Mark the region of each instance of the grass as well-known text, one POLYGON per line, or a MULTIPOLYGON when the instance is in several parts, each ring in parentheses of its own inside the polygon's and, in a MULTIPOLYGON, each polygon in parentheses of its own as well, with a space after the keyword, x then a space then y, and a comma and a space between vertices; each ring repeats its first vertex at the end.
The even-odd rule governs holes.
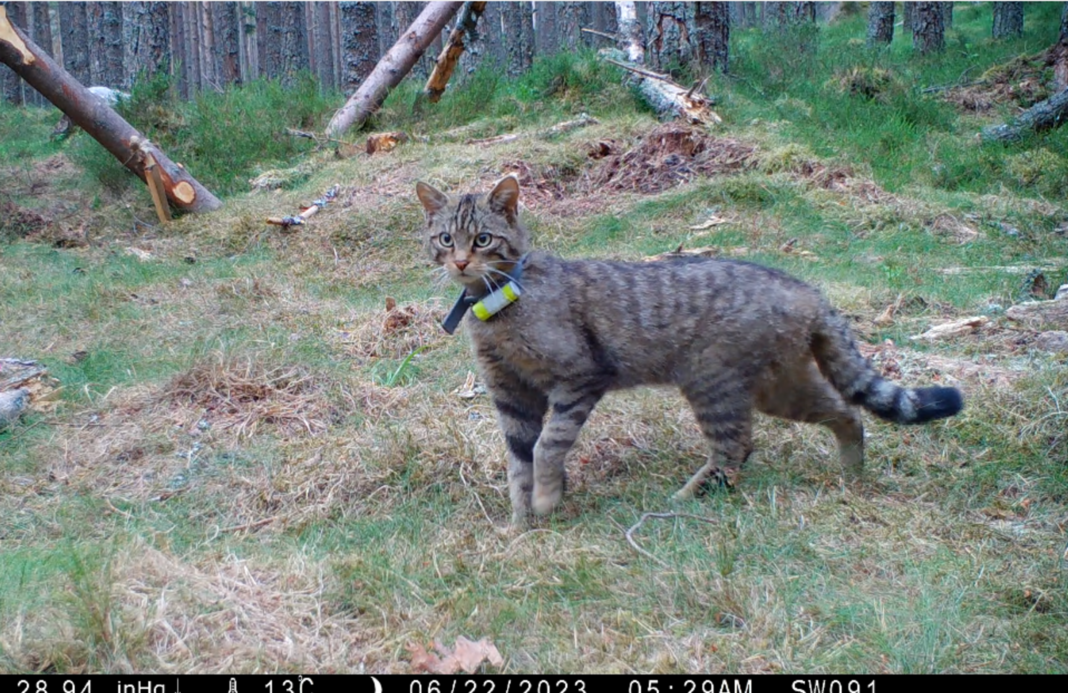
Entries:
MULTIPOLYGON (((223 211, 147 228, 152 208, 140 185, 102 190, 90 164, 45 178, 42 162, 83 146, 47 142, 50 116, 30 109, 24 122, 0 107, 0 179, 8 201, 64 224, 86 223, 88 242, 60 248, 43 235, 0 245, 0 355, 39 359, 56 378, 28 416, 0 437, 0 671, 409 672, 408 642, 490 637, 505 657, 505 672, 1068 672, 1068 574, 1063 527, 1068 506, 1068 372, 1063 359, 1034 349, 1035 334, 1000 317, 1021 295, 1022 274, 991 268, 1044 266, 1051 286, 1068 281, 1067 207, 1055 196, 1061 133, 1003 148, 976 147, 973 132, 1004 113, 970 114, 918 90, 1044 47, 1053 10, 1029 5, 1026 36, 1003 44, 986 43, 989 6, 959 7, 944 61, 914 59, 903 40, 876 54, 848 41, 863 34, 861 17, 821 28, 818 52, 784 79, 769 69, 784 56, 758 44, 756 32, 735 32, 736 79, 715 84, 725 125, 711 135, 744 141, 754 152, 740 172, 696 178, 651 195, 594 183, 604 162, 585 157, 587 143, 613 140, 626 151, 657 125, 612 73, 585 54, 541 61, 526 78, 508 85, 485 70, 413 116, 414 87, 398 89, 377 117, 376 128, 407 128, 419 136, 390 153, 339 161, 306 153, 307 180, 276 194, 243 194, 238 182, 258 165, 283 165, 297 150, 240 159, 253 145, 202 139, 202 124, 182 132, 199 172, 230 156, 236 162, 223 211), (479 394, 467 345, 436 326, 454 299, 453 289, 435 286, 419 246, 414 181, 481 189, 507 171, 524 172, 524 216, 539 246, 567 255, 637 259, 676 248, 705 246, 788 270, 820 286, 852 321, 878 366, 906 383, 952 383, 964 389, 968 409, 952 420, 906 430, 867 419, 867 479, 860 488, 843 488, 830 436, 816 428, 760 419, 754 455, 736 492, 678 504, 669 497, 704 459, 705 446, 680 396, 650 389, 611 395, 598 407, 569 460, 570 490, 562 511, 524 534, 511 533, 502 442, 487 395, 479 394), (838 92, 835 79, 854 67, 886 69, 902 93, 870 101, 838 92), (290 210, 340 181, 339 201, 291 234, 263 228, 262 218, 290 210), (536 132, 582 110, 602 122, 548 141, 534 136, 492 147, 463 144, 470 137, 536 132), (907 340, 933 323, 979 313, 992 315, 992 325, 975 334, 925 346, 907 340), (634 551, 623 535, 647 512, 678 513, 678 517, 643 521, 633 539, 656 560, 634 551), (901 306, 889 324, 874 319, 901 295, 901 306), (988 268, 944 275, 945 267, 988 268)), ((217 120, 275 95, 265 84, 209 98, 217 120)), ((207 103, 175 107, 189 125, 210 111, 207 103)), ((266 130, 233 135, 268 142, 289 119, 266 130)))

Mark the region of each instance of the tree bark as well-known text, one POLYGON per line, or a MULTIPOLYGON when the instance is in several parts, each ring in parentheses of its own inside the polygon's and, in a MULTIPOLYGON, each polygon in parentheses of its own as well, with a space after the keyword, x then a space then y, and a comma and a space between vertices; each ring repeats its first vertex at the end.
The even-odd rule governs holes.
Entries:
POLYGON ((255 4, 247 0, 243 0, 238 3, 238 17, 241 72, 243 82, 251 82, 261 76, 259 58, 258 41, 260 34, 256 14, 255 4))
POLYGON ((871 2, 869 6, 867 38, 869 45, 888 44, 892 43, 895 17, 894 2, 871 2))
POLYGON ((1026 133, 1055 129, 1063 125, 1068 116, 1068 89, 1064 89, 1052 97, 1033 106, 1021 114, 1012 122, 984 128, 981 134, 983 141, 991 141, 1008 142, 1020 140, 1026 133))
POLYGON ((273 79, 281 76, 283 67, 282 50, 282 20, 281 3, 275 2, 257 2, 255 5, 257 21, 257 32, 260 70, 262 76, 273 79))
POLYGON ((730 21, 728 4, 724 2, 696 2, 694 9, 694 19, 699 72, 707 75, 715 69, 723 73, 728 73, 730 21))
POLYGON ((204 2, 196 2, 198 22, 201 30, 200 57, 201 83, 221 91, 223 86, 219 81, 216 69, 216 47, 214 21, 213 13, 209 4, 204 2))
POLYGON ((327 127, 326 134, 330 137, 337 137, 354 125, 361 128, 367 119, 382 103, 390 90, 400 82, 449 20, 458 10, 463 2, 430 2, 416 20, 378 63, 372 72, 355 93, 333 117, 327 127))
POLYGON ((312 44, 316 70, 320 83, 324 89, 336 89, 334 60, 333 39, 330 25, 331 17, 329 4, 325 2, 314 2, 313 7, 313 14, 315 19, 312 44))
MULTIPOLYGON (((35 42, 44 50, 54 57, 53 42, 49 2, 32 2, 30 3, 31 10, 29 18, 32 24, 32 36, 35 42)), ((48 101, 36 91, 31 88, 25 90, 30 97, 29 101, 35 105, 44 106, 48 101)))
POLYGON ((1002 39, 1023 36, 1023 2, 993 2, 993 14, 992 35, 994 39, 1002 39))
POLYGON ((533 58, 534 42, 532 19, 532 8, 529 2, 509 2, 504 5, 503 11, 505 45, 507 49, 507 74, 511 77, 516 77, 527 71, 531 66, 533 58))
POLYGON ((658 2, 648 2, 648 38, 646 42, 646 63, 663 72, 675 70, 691 61, 692 49, 690 39, 690 29, 693 23, 691 4, 683 2, 658 2))
POLYGON ((575 50, 585 41, 580 28, 590 25, 588 4, 581 2, 559 2, 556 12, 556 26, 561 42, 561 46, 570 51, 575 50))
POLYGON ((61 42, 64 65, 69 73, 81 83, 90 83, 90 78, 88 58, 88 29, 85 3, 79 2, 62 2, 57 4, 60 26, 61 42))
POLYGON ((954 2, 939 2, 942 11, 943 25, 944 29, 950 29, 953 25, 953 18, 954 2))
MULTIPOLYGON (((16 72, 5 68, 0 71, 0 93, 5 101, 17 106, 23 105, 25 101, 24 86, 23 81, 16 72)), ((11 21, 23 28, 27 26, 26 17, 26 2, 14 2, 6 4, 11 21)))
POLYGON ((1050 60, 1053 64, 1055 88, 1059 90, 1068 88, 1068 2, 1066 2, 1062 9, 1061 22, 1058 40, 1050 52, 1050 60))
POLYGON ((170 29, 169 33, 171 54, 173 59, 172 68, 172 74, 175 80, 179 97, 184 100, 189 97, 189 84, 186 73, 186 53, 184 8, 184 3, 176 2, 171 5, 169 21, 170 29))
POLYGON ((943 51, 945 47, 943 15, 939 2, 916 2, 913 14, 913 36, 914 50, 923 55, 943 51))
POLYGON ((190 96, 194 95, 202 89, 202 73, 200 63, 200 56, 201 30, 198 15, 197 2, 184 2, 183 20, 185 25, 184 36, 186 43, 185 47, 187 80, 189 84, 190 96))
POLYGON ((465 38, 470 42, 477 41, 477 22, 487 4, 486 2, 466 2, 463 7, 455 27, 451 33, 446 45, 438 59, 435 67, 423 90, 430 102, 438 102, 465 48, 465 38))
POLYGON ((170 19, 169 2, 129 2, 122 5, 123 14, 124 54, 124 69, 131 82, 141 77, 152 78, 159 70, 168 71, 170 67, 169 27, 170 19))
POLYGON ((379 42, 376 21, 376 13, 374 4, 369 2, 342 2, 339 6, 342 41, 344 52, 343 60, 345 69, 342 87, 346 95, 352 95, 374 68, 379 52, 379 42))
POLYGON ((122 6, 119 2, 88 2, 85 7, 90 31, 89 54, 90 77, 93 84, 108 86, 114 88, 125 88, 123 63, 122 6))
POLYGON ((300 2, 283 2, 282 7, 282 42, 281 51, 283 64, 282 69, 282 83, 287 86, 293 84, 298 72, 309 69, 310 63, 307 38, 307 30, 304 5, 300 2))
POLYGON ((640 65, 645 62, 644 40, 635 2, 629 1, 616 1, 617 21, 619 27, 620 43, 619 48, 624 51, 629 62, 640 65))
POLYGON ((903 7, 903 19, 902 30, 911 33, 913 32, 916 4, 918 3, 906 1, 902 3, 903 7))
POLYGON ((550 55, 556 53, 559 49, 560 43, 556 23, 556 2, 535 2, 536 50, 539 55, 550 55))
POLYGON ((214 2, 209 4, 214 28, 215 49, 213 56, 215 64, 214 71, 221 85, 242 84, 240 31, 239 16, 239 4, 234 2, 214 2))
POLYGON ((22 31, 8 20, 6 8, 0 5, 0 61, 6 64, 100 143, 128 168, 145 181, 145 159, 150 154, 158 164, 168 199, 176 208, 190 212, 203 212, 218 209, 223 204, 183 169, 179 167, 113 110, 104 100, 95 96, 57 64, 22 31))

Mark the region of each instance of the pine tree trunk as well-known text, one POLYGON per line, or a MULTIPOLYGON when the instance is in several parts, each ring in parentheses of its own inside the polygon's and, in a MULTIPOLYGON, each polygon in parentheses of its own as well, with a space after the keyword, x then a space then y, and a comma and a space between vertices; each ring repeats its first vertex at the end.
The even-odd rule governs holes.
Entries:
POLYGON ((535 11, 536 50, 539 55, 551 55, 556 53, 561 45, 556 24, 557 2, 535 2, 535 11))
POLYGON ((310 61, 309 56, 304 4, 300 2, 282 2, 282 44, 281 49, 283 65, 282 70, 283 84, 292 86, 298 72, 308 69, 310 61))
POLYGON ((314 2, 313 7, 315 21, 313 35, 313 52, 316 71, 321 85, 324 90, 332 90, 337 86, 334 80, 335 71, 333 59, 333 47, 332 34, 330 25, 331 17, 329 4, 325 2, 314 2))
POLYGON ((792 15, 791 18, 795 23, 808 22, 816 22, 816 2, 792 2, 788 7, 788 12, 792 15))
POLYGON ((524 73, 530 68, 533 56, 533 44, 532 9, 529 3, 504 3, 503 12, 504 28, 503 35, 507 40, 506 44, 507 52, 507 74, 511 77, 515 77, 524 73))
POLYGON ((576 50, 585 40, 581 32, 581 28, 589 25, 589 9, 585 2, 559 2, 556 13, 556 25, 562 47, 570 51, 576 50))
POLYGON ((258 43, 260 55, 261 74, 271 79, 280 79, 284 70, 284 64, 282 48, 283 39, 282 14, 282 3, 278 2, 256 2, 258 43))
POLYGON ((1063 4, 1058 41, 1051 50, 1050 59, 1053 65, 1054 75, 1054 82, 1056 90, 1062 90, 1068 87, 1068 2, 1063 4))
POLYGON ((871 2, 869 6, 867 39, 869 45, 888 44, 892 43, 895 17, 894 2, 871 2))
POLYGON ((124 83, 122 19, 122 2, 87 2, 86 9, 90 32, 89 53, 90 79, 93 84, 107 86, 118 89, 128 86, 124 83))
POLYGON ((186 71, 187 60, 185 34, 185 3, 177 2, 172 4, 169 20, 170 28, 170 46, 172 58, 172 74, 176 80, 179 97, 183 99, 188 99, 190 91, 186 71))
POLYGON ((180 209, 192 212, 210 211, 221 207, 220 201, 136 130, 100 98, 94 95, 57 64, 20 29, 8 22, 7 7, 0 5, 0 61, 11 68, 103 146, 128 168, 144 180, 146 156, 151 155, 157 162, 168 200, 180 209))
POLYGON ((497 1, 489 1, 484 9, 480 23, 483 29, 479 34, 479 39, 471 45, 471 49, 461 57, 461 62, 467 71, 472 71, 480 66, 484 61, 495 69, 502 68, 507 65, 507 54, 503 30, 503 10, 508 3, 497 1))
POLYGON ((698 73, 707 74, 714 70, 727 73, 728 69, 730 22, 729 7, 723 2, 697 2, 694 7, 695 41, 698 59, 698 73))
POLYGON ((257 79, 261 76, 259 56, 259 29, 256 14, 255 3, 248 0, 242 0, 238 5, 238 15, 241 73, 242 81, 247 83, 257 79))
POLYGON ((691 60, 692 52, 689 33, 693 22, 691 4, 683 2, 657 2, 648 2, 647 13, 648 37, 646 43, 646 63, 655 69, 667 73, 676 71, 691 60))
POLYGON ((215 73, 219 83, 224 87, 242 83, 241 60, 240 27, 238 14, 240 10, 238 2, 214 2, 209 4, 214 28, 215 49, 213 55, 215 73))
POLYGON ((79 2, 62 2, 57 4, 57 8, 59 19, 63 62, 66 69, 76 80, 85 85, 91 84, 89 71, 88 54, 88 29, 85 3, 79 2))
MULTIPOLYGON (((41 48, 54 57, 52 29, 48 2, 31 2, 30 6, 31 10, 29 18, 32 28, 32 38, 41 48)), ((49 102, 34 89, 25 89, 31 103, 38 106, 44 106, 49 102)))
POLYGON ((916 2, 903 2, 903 31, 911 33, 913 32, 916 2))
MULTIPOLYGON (((16 72, 5 67, 0 69, 0 91, 4 100, 17 106, 25 104, 25 91, 23 81, 16 72)), ((27 24, 26 2, 11 2, 6 5, 7 15, 13 23, 25 31, 27 24)))
POLYGON ((122 5, 123 14, 122 23, 124 39, 124 69, 131 83, 140 79, 150 79, 160 70, 167 72, 170 68, 170 50, 169 39, 170 21, 169 2, 129 2, 122 5))
POLYGON ((1023 2, 993 2, 993 16, 992 35, 994 39, 1002 39, 1023 36, 1023 2))
POLYGON ((923 55, 944 50, 945 45, 943 19, 943 15, 939 2, 917 2, 914 10, 913 21, 913 36, 914 50, 923 55))
POLYGON ((392 30, 393 20, 393 2, 373 2, 376 8, 376 24, 378 29, 379 48, 376 55, 382 56, 395 44, 396 38, 393 34, 392 30))
POLYGON ((209 3, 197 2, 199 23, 201 28, 200 62, 201 70, 201 83, 205 86, 221 91, 223 86, 219 81, 216 71, 216 47, 214 21, 214 17, 209 3))
POLYGON ((941 2, 940 4, 942 12, 943 26, 945 31, 953 27, 953 18, 954 2, 941 2))
POLYGON ((339 6, 342 42, 344 53, 343 61, 345 70, 342 86, 345 96, 350 96, 373 70, 379 55, 379 40, 376 21, 376 10, 374 4, 369 2, 341 2, 339 6))
POLYGON ((615 2, 596 2, 592 4, 592 14, 593 28, 604 33, 614 35, 618 34, 619 29, 617 21, 615 2))
POLYGON ((636 3, 631 1, 622 0, 615 2, 619 29, 620 43, 619 48, 626 53, 628 61, 637 65, 645 64, 645 52, 642 27, 638 19, 640 15, 636 3))
POLYGON ((186 72, 191 96, 202 90, 200 58, 201 29, 198 14, 197 3, 193 2, 182 3, 185 7, 184 11, 185 31, 184 31, 187 66, 186 72))

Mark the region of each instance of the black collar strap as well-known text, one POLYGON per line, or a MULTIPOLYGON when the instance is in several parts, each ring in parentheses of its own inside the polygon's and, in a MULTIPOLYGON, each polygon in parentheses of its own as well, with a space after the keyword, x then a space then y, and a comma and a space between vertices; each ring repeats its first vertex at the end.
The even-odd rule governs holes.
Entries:
MULTIPOLYGON (((448 334, 453 334, 467 312, 472 306, 484 300, 476 297, 470 296, 464 288, 453 307, 441 325, 448 334)), ((516 297, 508 299, 502 306, 514 302, 518 296, 520 283, 526 259, 525 254, 513 267, 509 281, 505 286, 491 293, 487 298, 503 292, 507 289, 514 291, 516 297)), ((493 311, 491 315, 496 313, 499 309, 493 311)))

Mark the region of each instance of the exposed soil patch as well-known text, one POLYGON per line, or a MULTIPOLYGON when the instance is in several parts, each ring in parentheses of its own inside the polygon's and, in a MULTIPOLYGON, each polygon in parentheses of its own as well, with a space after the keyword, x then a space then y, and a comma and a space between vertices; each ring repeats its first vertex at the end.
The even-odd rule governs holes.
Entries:
POLYGON ((623 152, 614 141, 605 140, 597 143, 591 154, 602 159, 590 174, 590 181, 593 189, 605 189, 616 192, 634 191, 648 194, 657 193, 690 180, 696 176, 737 173, 751 167, 756 148, 733 139, 712 137, 699 128, 681 123, 666 123, 653 129, 630 150, 623 152))
POLYGON ((45 230, 52 223, 49 218, 35 211, 23 208, 16 204, 5 200, 0 200, 0 237, 5 236, 9 237, 22 238, 45 230))
POLYGON ((444 340, 447 336, 441 327, 441 322, 445 316, 445 311, 435 303, 412 303, 400 307, 393 298, 386 298, 385 311, 375 311, 361 324, 340 331, 341 340, 355 356, 367 358, 404 358, 416 350, 430 347, 444 340))

